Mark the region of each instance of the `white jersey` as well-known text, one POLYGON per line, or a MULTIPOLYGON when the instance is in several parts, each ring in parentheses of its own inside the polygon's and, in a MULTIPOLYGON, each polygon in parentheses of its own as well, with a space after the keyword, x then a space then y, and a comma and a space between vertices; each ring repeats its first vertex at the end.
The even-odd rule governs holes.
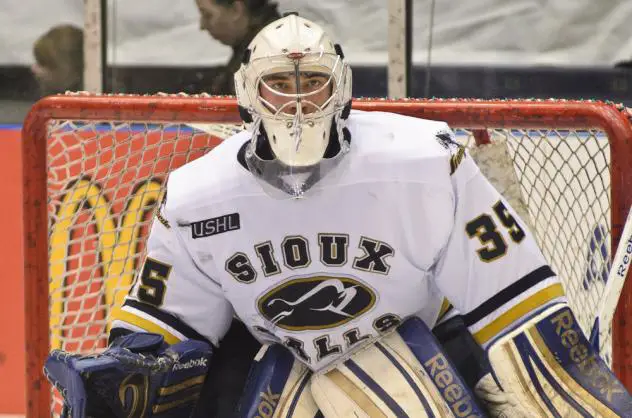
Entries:
POLYGON ((325 176, 308 198, 279 200, 268 196, 240 159, 250 135, 247 131, 232 137, 208 154, 174 171, 168 181, 167 196, 153 225, 147 247, 147 258, 136 284, 122 309, 116 314, 114 326, 162 333, 170 343, 201 336, 218 345, 236 315, 261 342, 281 342, 315 371, 322 368, 355 346, 383 333, 414 314, 433 326, 444 295, 462 314, 479 343, 485 344, 532 310, 563 297, 561 287, 524 224, 484 177, 462 148, 455 143, 447 124, 386 113, 353 111, 350 116, 351 149, 341 162, 338 175, 325 176))

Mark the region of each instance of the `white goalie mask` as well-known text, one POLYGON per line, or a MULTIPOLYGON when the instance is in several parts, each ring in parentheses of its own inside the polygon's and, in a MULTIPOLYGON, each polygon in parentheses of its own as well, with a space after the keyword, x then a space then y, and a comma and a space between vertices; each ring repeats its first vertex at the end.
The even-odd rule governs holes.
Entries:
POLYGON ((345 62, 341 48, 335 45, 320 26, 295 14, 290 14, 266 26, 258 33, 250 44, 240 68, 235 74, 235 87, 241 114, 253 134, 245 154, 245 159, 249 169, 274 196, 301 197, 326 175, 337 168, 342 157, 348 152, 350 138, 345 126, 351 104, 351 70, 345 62))

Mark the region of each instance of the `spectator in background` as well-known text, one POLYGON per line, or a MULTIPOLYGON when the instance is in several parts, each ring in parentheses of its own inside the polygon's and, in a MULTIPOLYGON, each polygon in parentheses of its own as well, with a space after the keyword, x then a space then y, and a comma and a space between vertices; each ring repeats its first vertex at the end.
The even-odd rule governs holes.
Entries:
POLYGON ((230 46, 233 50, 232 56, 226 65, 222 67, 212 80, 200 86, 198 92, 204 92, 219 95, 234 94, 234 81, 233 76, 239 67, 244 53, 253 37, 266 25, 280 17, 276 3, 272 3, 267 0, 196 0, 197 5, 200 12, 200 29, 206 31, 215 39, 225 45, 230 46))
POLYGON ((53 27, 37 39, 33 48, 33 52, 36 63, 31 68, 32 72, 38 83, 42 95, 62 93, 68 90, 77 91, 83 88, 83 32, 81 28, 71 25, 65 24, 53 27))

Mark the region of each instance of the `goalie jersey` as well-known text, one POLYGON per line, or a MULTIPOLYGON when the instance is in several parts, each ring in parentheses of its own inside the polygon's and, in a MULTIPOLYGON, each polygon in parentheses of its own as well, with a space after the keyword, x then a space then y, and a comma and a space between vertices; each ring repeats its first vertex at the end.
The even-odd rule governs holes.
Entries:
POLYGON ((282 343, 313 370, 322 369, 357 345, 370 341, 413 315, 433 326, 444 296, 461 312, 476 340, 484 346, 529 314, 564 298, 562 287, 520 218, 480 172, 465 150, 454 141, 454 136, 446 124, 387 113, 351 111, 347 126, 351 135, 351 149, 334 172, 320 180, 307 198, 278 200, 267 194, 245 166, 243 157, 250 132, 236 134, 204 156, 174 171, 167 182, 167 194, 153 223, 147 246, 147 256, 137 279, 122 308, 113 314, 113 327, 158 332, 171 344, 190 338, 204 338, 218 345, 234 317, 238 317, 261 343, 282 343))

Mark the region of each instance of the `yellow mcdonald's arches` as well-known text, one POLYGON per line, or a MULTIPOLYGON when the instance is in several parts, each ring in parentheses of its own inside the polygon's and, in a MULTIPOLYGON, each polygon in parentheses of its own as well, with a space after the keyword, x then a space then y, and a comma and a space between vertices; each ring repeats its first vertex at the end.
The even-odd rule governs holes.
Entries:
POLYGON ((138 251, 137 244, 141 229, 141 223, 146 209, 160 200, 161 183, 153 178, 141 184, 129 198, 119 225, 107 199, 99 185, 86 179, 76 181, 63 198, 49 238, 50 252, 49 281, 51 348, 62 348, 62 324, 65 305, 62 295, 67 274, 68 259, 71 241, 71 231, 76 215, 84 206, 88 206, 96 224, 99 259, 103 266, 104 287, 102 291, 105 298, 106 306, 116 309, 122 304, 126 291, 121 291, 131 285, 134 277, 134 255, 138 251))

